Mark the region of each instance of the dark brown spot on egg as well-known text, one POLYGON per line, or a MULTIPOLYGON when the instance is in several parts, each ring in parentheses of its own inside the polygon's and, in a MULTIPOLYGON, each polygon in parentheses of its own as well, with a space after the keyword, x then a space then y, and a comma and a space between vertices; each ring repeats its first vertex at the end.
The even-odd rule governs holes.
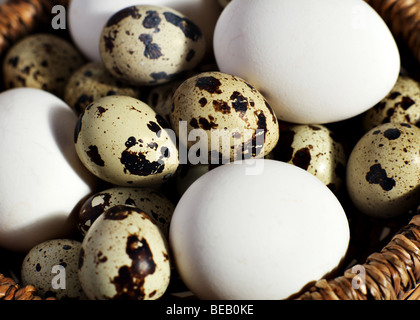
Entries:
POLYGON ((391 92, 389 95, 389 99, 395 100, 393 99, 396 99, 399 95, 400 97, 401 93, 397 91, 393 91, 395 92, 391 92))
POLYGON ((105 164, 103 160, 102 160, 98 150, 98 147, 94 145, 92 145, 88 147, 89 149, 86 153, 89 157, 92 162, 99 166, 103 167, 105 164))
POLYGON ((84 72, 84 76, 87 77, 92 77, 93 74, 91 70, 87 70, 84 72))
POLYGON ((105 108, 101 106, 98 106, 97 109, 97 116, 98 118, 102 116, 108 109, 105 108))
POLYGON ((110 31, 109 30, 108 35, 104 35, 103 37, 105 45, 105 51, 111 53, 113 53, 112 52, 114 48, 114 42, 117 36, 118 32, 117 30, 113 30, 115 31, 110 31))
POLYGON ((145 155, 140 152, 133 152, 128 150, 124 150, 121 155, 120 161, 124 166, 124 172, 139 176, 146 176, 156 174, 163 172, 165 166, 163 162, 157 161, 149 161, 145 156, 145 155))
POLYGON ((209 130, 214 129, 218 127, 218 124, 217 124, 210 119, 210 121, 205 118, 201 117, 200 117, 198 122, 200 127, 205 130, 209 130))
POLYGON ((213 100, 213 105, 214 109, 216 112, 220 112, 223 114, 228 114, 231 112, 231 108, 225 101, 221 100, 213 100))
POLYGON ((149 59, 156 59, 160 58, 163 54, 162 55, 161 49, 158 44, 154 43, 153 42, 153 36, 149 34, 142 34, 139 36, 139 40, 145 45, 144 56, 149 59))
POLYGON ((292 146, 294 140, 295 132, 291 130, 283 130, 285 131, 281 131, 281 132, 278 143, 275 150, 276 156, 279 160, 284 162, 288 162, 292 159, 294 150, 292 146))
POLYGON ((14 67, 17 67, 17 65, 19 61, 19 56, 17 56, 9 58, 8 62, 7 63, 14 67))
POLYGON ((113 278, 112 282, 115 286, 117 293, 113 298, 115 299, 140 300, 145 298, 144 285, 146 277, 154 273, 156 269, 156 265, 153 259, 153 255, 147 242, 144 238, 140 240, 137 235, 130 235, 127 239, 126 252, 132 261, 131 266, 122 266, 119 270, 118 276, 113 278))
POLYGON ((110 17, 107 22, 106 27, 109 27, 117 24, 124 19, 131 16, 132 18, 137 20, 141 18, 141 15, 138 10, 135 6, 130 6, 119 11, 110 17))
POLYGON ((401 131, 399 129, 395 128, 390 128, 392 129, 388 129, 384 132, 384 136, 388 139, 391 140, 395 140, 399 138, 401 134, 401 131))
POLYGON ((404 110, 408 110, 411 106, 415 104, 415 100, 414 102, 410 97, 406 96, 404 96, 399 104, 404 110))
POLYGON ((366 179, 368 183, 373 184, 379 184, 382 188, 384 191, 388 191, 392 190, 395 185, 396 184, 394 179, 392 178, 387 177, 387 175, 386 171, 382 168, 380 164, 376 164, 372 166, 371 166, 370 170, 366 175, 366 179))
POLYGON ((199 27, 190 20, 187 18, 182 18, 179 16, 171 12, 164 12, 163 14, 166 20, 166 21, 179 28, 183 32, 186 37, 194 41, 198 40, 202 37, 202 33, 199 27))
POLYGON ((35 270, 38 272, 42 271, 40 270, 42 269, 40 264, 38 262, 35 267, 35 270))
POLYGON ((201 107, 204 107, 207 103, 207 99, 203 97, 203 99, 202 97, 199 101, 200 106, 201 104, 201 107))
POLYGON ((196 118, 192 118, 189 123, 193 128, 198 129, 199 127, 199 126, 198 122, 196 118))
POLYGON ((143 21, 143 26, 148 29, 150 29, 157 28, 159 25, 161 21, 161 19, 159 16, 158 12, 153 10, 150 10, 146 12, 146 16, 143 21))
POLYGON ((156 122, 150 121, 149 122, 147 125, 148 129, 156 133, 157 135, 161 130, 161 128, 156 122))
POLYGON ((219 80, 214 77, 210 76, 206 77, 201 77, 197 79, 196 84, 195 86, 199 88, 200 90, 204 90, 212 94, 217 93, 215 94, 219 94, 223 92, 220 90, 221 83, 219 80))
POLYGON ((295 165, 305 170, 307 170, 310 164, 311 158, 310 149, 305 147, 297 151, 293 157, 292 162, 295 165))
POLYGON ((93 196, 86 201, 82 206, 79 212, 78 219, 78 226, 85 231, 87 231, 92 223, 105 211, 105 208, 108 208, 110 205, 111 194, 105 192, 97 195, 93 196), (92 200, 98 197, 100 197, 102 201, 96 205, 92 207, 92 200), (89 221, 90 225, 85 224, 89 221))
POLYGON ((233 93, 230 98, 232 101, 232 106, 235 110, 237 112, 241 113, 241 115, 244 115, 247 110, 248 106, 248 99, 242 95, 242 94, 237 91, 233 92, 233 93))
POLYGON ((127 218, 130 215, 133 208, 125 206, 126 205, 117 205, 111 207, 104 211, 103 215, 105 220, 123 220, 127 218))

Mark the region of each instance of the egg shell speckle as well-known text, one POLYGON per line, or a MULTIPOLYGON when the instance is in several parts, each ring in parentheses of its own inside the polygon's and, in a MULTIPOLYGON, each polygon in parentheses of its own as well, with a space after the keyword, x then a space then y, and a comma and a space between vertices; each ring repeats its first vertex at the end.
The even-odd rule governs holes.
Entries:
POLYGON ((83 289, 90 299, 117 299, 150 300, 158 299, 164 294, 169 284, 171 271, 168 245, 161 231, 149 217, 139 209, 125 206, 116 206, 109 209, 94 222, 83 240, 79 266, 79 278, 83 289))
POLYGON ((389 122, 396 123, 402 122, 420 126, 420 83, 412 78, 402 75, 400 75, 395 85, 386 97, 373 107, 363 114, 362 119, 363 128, 366 132, 378 125, 389 122))
POLYGON ((418 200, 420 196, 420 129, 412 125, 404 123, 399 124, 393 123, 388 123, 377 126, 366 133, 359 141, 351 152, 348 162, 346 176, 347 187, 349 195, 356 207, 367 215, 383 218, 389 218, 408 213, 409 210, 418 205, 418 200))
POLYGON ((61 98, 63 98, 66 85, 73 72, 82 66, 85 62, 84 58, 70 42, 58 36, 47 34, 36 34, 27 36, 10 48, 3 61, 3 74, 4 82, 7 88, 26 87, 41 89, 49 92, 61 98))
POLYGON ((77 226, 84 236, 94 221, 109 208, 118 205, 126 205, 135 207, 141 209, 153 219, 163 232, 166 238, 168 237, 170 221, 174 210, 174 204, 159 192, 150 188, 141 188, 115 187, 97 193, 88 198, 82 205, 79 212, 77 226))
POLYGON ((208 155, 202 155, 204 161, 208 161, 208 157, 212 159, 212 164, 221 159, 234 160, 251 157, 261 157, 269 153, 277 144, 279 136, 279 128, 276 116, 262 94, 250 84, 235 76, 219 72, 204 72, 189 78, 179 86, 173 96, 173 108, 170 115, 171 124, 175 132, 179 134, 182 121, 186 124, 188 135, 179 136, 181 142, 189 148, 197 144, 208 150, 208 155), (199 143, 187 136, 196 129, 208 136, 206 141, 199 143), (227 140, 229 148, 225 147, 223 142, 216 141, 222 136, 222 141, 227 140))
POLYGON ((32 285, 38 290, 38 294, 44 298, 53 296, 59 299, 85 299, 87 298, 80 284, 78 276, 78 265, 81 246, 81 242, 69 239, 54 239, 40 243, 31 249, 24 258, 21 269, 22 285, 32 285))
POLYGON ((290 125, 282 126, 279 142, 275 150, 275 159, 293 164, 309 172, 318 178, 335 193, 342 189, 345 178, 345 170, 347 162, 347 157, 343 146, 335 137, 333 132, 325 126, 321 125, 290 125))
POLYGON ((140 187, 157 186, 168 180, 175 173, 179 163, 177 146, 170 132, 166 131, 167 123, 146 104, 139 100, 131 97, 114 95, 102 98, 89 105, 81 115, 75 129, 75 139, 76 151, 83 164, 94 174, 103 180, 119 186, 140 187))
POLYGON ((72 74, 65 88, 64 97, 64 101, 66 102, 79 114, 91 103, 103 97, 111 95, 121 95, 130 96, 136 98, 140 98, 142 89, 130 86, 113 77, 106 69, 102 63, 90 62, 81 67, 72 74))
POLYGON ((115 13, 108 21, 102 32, 100 40, 100 48, 101 56, 107 70, 116 77, 134 85, 152 85, 164 83, 181 76, 183 72, 193 69, 202 59, 205 52, 206 42, 199 27, 181 13, 168 7, 145 5, 141 6, 132 6, 115 13))

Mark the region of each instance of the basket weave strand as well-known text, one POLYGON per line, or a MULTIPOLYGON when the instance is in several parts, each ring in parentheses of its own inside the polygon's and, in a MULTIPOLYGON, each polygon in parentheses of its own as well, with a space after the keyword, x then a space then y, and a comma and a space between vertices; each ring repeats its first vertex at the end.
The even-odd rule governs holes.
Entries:
POLYGON ((410 298, 410 295, 419 287, 420 275, 420 215, 418 214, 412 218, 409 224, 403 228, 392 239, 379 253, 374 253, 369 256, 364 264, 355 266, 357 270, 364 270, 363 274, 355 272, 353 268, 346 270, 342 276, 329 280, 323 279, 317 282, 307 291, 297 298, 299 300, 402 300, 410 298))

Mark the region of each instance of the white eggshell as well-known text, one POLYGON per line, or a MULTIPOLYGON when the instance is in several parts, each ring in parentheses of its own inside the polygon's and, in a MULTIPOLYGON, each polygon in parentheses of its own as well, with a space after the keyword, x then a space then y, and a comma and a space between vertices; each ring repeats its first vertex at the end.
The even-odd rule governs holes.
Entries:
POLYGON ((212 50, 213 34, 216 23, 221 11, 220 5, 214 0, 156 0, 152 1, 140 0, 72 0, 69 5, 68 14, 69 26, 69 30, 73 40, 80 50, 89 60, 99 62, 101 59, 99 48, 100 35, 104 26, 109 18, 115 13, 123 8, 135 5, 148 5, 167 6, 179 11, 185 15, 198 25, 203 33, 208 44, 208 51, 212 50))
POLYGON ((400 70, 400 59, 397 46, 387 26, 377 13, 364 0, 297 0, 233 0, 223 11, 217 23, 214 34, 214 52, 220 71, 238 76, 251 83, 264 94, 280 120, 296 123, 319 124, 344 120, 364 112, 385 97, 395 84, 400 70))
POLYGON ((299 291, 309 282, 318 280, 338 266, 346 253, 349 241, 349 227, 345 212, 332 192, 318 179, 306 171, 293 165, 273 160, 257 159, 253 166, 245 162, 223 165, 210 171, 194 182, 181 198, 173 215, 170 228, 170 243, 176 268, 184 282, 194 294, 201 299, 285 299, 299 291))
POLYGON ((1 152, 0 163, 0 246, 11 250, 24 251, 28 250, 40 242, 65 235, 69 225, 68 220, 69 216, 81 199, 89 194, 94 190, 95 180, 80 162, 75 150, 73 140, 74 129, 77 117, 67 104, 55 96, 45 91, 29 88, 10 89, 0 94, 0 148, 1 152))

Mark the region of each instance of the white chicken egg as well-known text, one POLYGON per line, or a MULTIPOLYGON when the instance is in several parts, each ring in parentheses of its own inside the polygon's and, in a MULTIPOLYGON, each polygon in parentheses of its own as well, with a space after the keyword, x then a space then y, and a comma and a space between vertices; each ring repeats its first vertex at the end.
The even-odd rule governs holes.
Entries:
POLYGON ((69 23, 69 30, 73 40, 80 50, 90 61, 101 62, 99 47, 100 36, 103 28, 107 21, 113 14, 122 9, 134 5, 147 5, 166 6, 181 12, 189 18, 199 26, 208 44, 208 55, 212 54, 212 41, 214 28, 221 11, 220 5, 215 0, 156 0, 152 1, 138 0, 72 0, 69 5, 68 15, 69 23))
POLYGON ((285 299, 298 292, 310 282, 318 280, 339 266, 346 253, 349 241, 349 227, 345 212, 332 192, 318 179, 306 171, 293 165, 275 160, 257 159, 252 166, 246 162, 239 163, 235 162, 217 167, 202 176, 192 184, 182 196, 173 215, 170 228, 170 243, 176 268, 187 287, 200 299, 252 300, 259 299, 285 299))
POLYGON ((381 17, 363 0, 281 0, 233 0, 223 11, 217 23, 214 34, 214 51, 217 63, 221 72, 233 74, 251 83, 264 94, 279 119, 287 122, 307 124, 319 124, 340 121, 353 117, 369 109, 387 95, 396 82, 400 68, 399 52, 394 38, 381 17))
POLYGON ((70 226, 69 216, 80 201, 94 190, 96 180, 81 163, 74 148, 73 137, 74 127, 77 120, 77 116, 66 103, 52 94, 39 89, 27 88, 17 88, 0 93, 0 148, 2 156, 0 158, 0 246, 10 250, 27 251, 37 244, 50 239, 66 236, 70 226))

